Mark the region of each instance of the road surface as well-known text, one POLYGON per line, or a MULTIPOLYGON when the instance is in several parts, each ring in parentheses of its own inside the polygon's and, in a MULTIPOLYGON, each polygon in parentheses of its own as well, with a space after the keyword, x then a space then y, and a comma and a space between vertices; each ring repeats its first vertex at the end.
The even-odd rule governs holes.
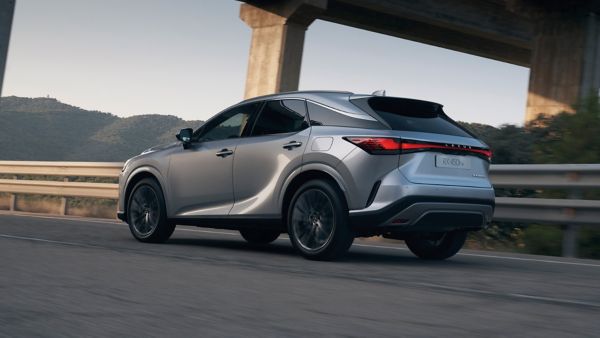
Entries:
POLYGON ((380 337, 420 336, 427 337, 504 336, 539 337, 600 336, 600 261, 468 251, 442 263, 417 260, 401 245, 357 240, 346 258, 339 262, 315 262, 306 260, 295 254, 285 236, 266 248, 248 245, 234 232, 179 226, 168 244, 143 244, 132 239, 126 226, 116 221, 79 218, 0 214, 0 337, 54 336, 59 337, 117 336, 208 337, 308 337, 313 336, 380 337))

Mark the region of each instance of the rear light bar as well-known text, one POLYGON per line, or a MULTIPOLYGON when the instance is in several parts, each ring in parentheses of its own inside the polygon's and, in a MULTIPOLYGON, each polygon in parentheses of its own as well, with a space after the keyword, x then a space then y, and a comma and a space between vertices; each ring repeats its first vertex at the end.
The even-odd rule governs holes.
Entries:
POLYGON ((344 139, 352 143, 371 154, 391 154, 410 153, 426 151, 436 151, 460 154, 475 155, 484 158, 491 162, 492 152, 490 149, 461 145, 426 142, 422 142, 413 140, 385 137, 344 137, 344 139))
POLYGON ((344 137, 345 140, 350 142, 362 149, 371 154, 401 154, 401 146, 402 144, 399 138, 379 137, 344 137))

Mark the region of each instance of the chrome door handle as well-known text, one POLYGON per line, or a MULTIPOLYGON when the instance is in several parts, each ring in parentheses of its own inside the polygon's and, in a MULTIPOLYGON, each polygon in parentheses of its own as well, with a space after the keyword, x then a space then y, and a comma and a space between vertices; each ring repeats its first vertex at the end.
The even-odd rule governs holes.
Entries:
POLYGON ((216 156, 221 157, 226 157, 233 154, 234 153, 233 150, 230 150, 225 148, 221 150, 216 153, 216 156))
POLYGON ((283 148, 290 150, 293 148, 300 147, 302 144, 302 142, 292 141, 283 145, 283 148))

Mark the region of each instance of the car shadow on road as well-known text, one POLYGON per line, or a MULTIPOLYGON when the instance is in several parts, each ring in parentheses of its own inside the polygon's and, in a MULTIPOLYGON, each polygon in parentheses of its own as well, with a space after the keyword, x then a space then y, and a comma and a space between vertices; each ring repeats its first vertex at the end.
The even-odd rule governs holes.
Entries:
MULTIPOLYGON (((378 265, 426 266, 430 267, 435 266, 472 266, 477 263, 464 261, 459 259, 450 259, 443 261, 424 260, 419 259, 408 252, 400 251, 385 251, 380 249, 362 248, 353 247, 345 256, 334 262, 327 262, 322 264, 338 264, 342 265, 347 264, 369 265, 373 266, 378 265)), ((291 257, 302 259, 299 253, 293 249, 291 245, 282 240, 266 245, 258 245, 247 243, 241 239, 233 238, 229 239, 215 238, 179 238, 175 237, 170 239, 166 244, 170 245, 185 246, 198 248, 199 247, 229 250, 237 252, 256 253, 267 254, 282 257, 291 257)))
POLYGON ((283 243, 278 243, 278 242, 266 245, 257 245, 248 243, 240 239, 235 238, 229 239, 197 238, 172 238, 166 243, 170 245, 190 246, 199 247, 199 246, 212 248, 251 252, 271 253, 273 254, 291 256, 296 255, 296 253, 292 247, 283 243))
POLYGON ((392 265, 415 266, 425 266, 429 267, 438 266, 442 267, 445 266, 470 266, 477 265, 477 263, 469 262, 463 260, 451 258, 443 261, 435 260, 428 260, 420 259, 408 252, 396 251, 392 252, 376 251, 368 251, 361 248, 361 250, 350 250, 341 261, 355 264, 376 265, 392 265))

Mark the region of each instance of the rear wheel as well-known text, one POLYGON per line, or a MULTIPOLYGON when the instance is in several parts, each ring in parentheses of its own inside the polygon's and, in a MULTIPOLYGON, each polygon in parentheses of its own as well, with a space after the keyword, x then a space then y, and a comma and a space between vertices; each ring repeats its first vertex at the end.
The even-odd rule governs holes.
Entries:
POLYGON ((241 229, 240 232, 241 236, 248 242, 254 244, 268 244, 276 240, 280 236, 280 231, 275 230, 255 229, 241 229))
POLYGON ((311 180, 302 185, 294 195, 288 208, 287 219, 288 230, 292 244, 305 258, 317 260, 331 260, 341 257, 349 249, 355 237, 348 224, 348 210, 342 193, 337 186, 327 180, 311 180))
POLYGON ((167 220, 165 203, 162 191, 158 183, 154 179, 146 178, 139 181, 134 187, 128 199, 127 210, 127 222, 133 237, 142 242, 162 243, 168 240, 175 228, 175 224, 167 220))
POLYGON ((412 237, 405 240, 407 246, 411 251, 414 254, 420 258, 435 260, 442 260, 453 256, 461 249, 465 242, 467 235, 467 231, 453 231, 444 233, 418 236, 412 237))

